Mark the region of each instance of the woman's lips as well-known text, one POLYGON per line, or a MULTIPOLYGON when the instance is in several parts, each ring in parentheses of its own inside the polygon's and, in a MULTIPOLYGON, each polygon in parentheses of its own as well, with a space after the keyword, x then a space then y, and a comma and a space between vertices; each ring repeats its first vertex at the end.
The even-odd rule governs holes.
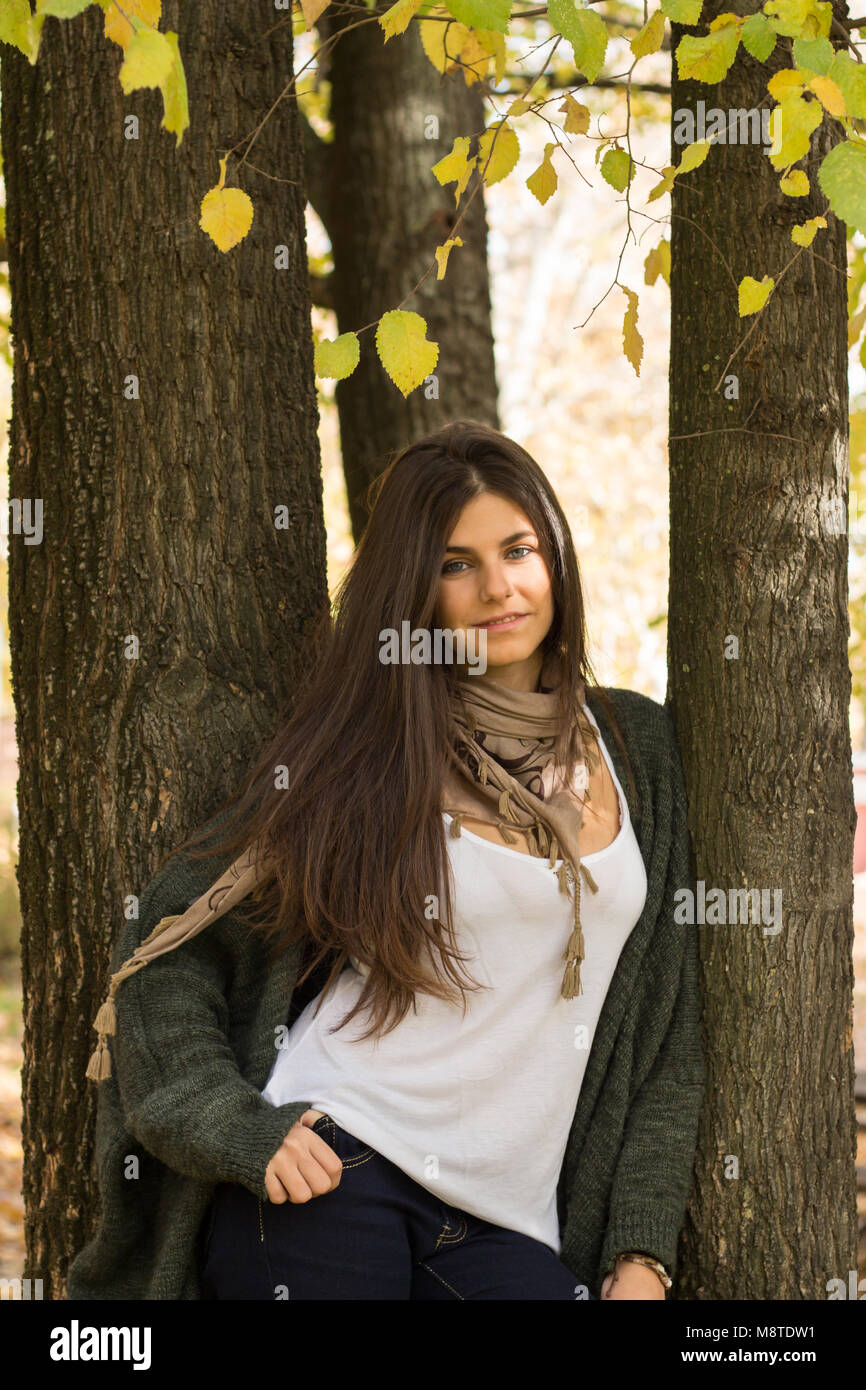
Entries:
POLYGON ((502 619, 493 619, 478 624, 477 626, 487 631, 506 631, 514 629, 522 621, 529 615, 525 614, 518 614, 504 615, 502 619))

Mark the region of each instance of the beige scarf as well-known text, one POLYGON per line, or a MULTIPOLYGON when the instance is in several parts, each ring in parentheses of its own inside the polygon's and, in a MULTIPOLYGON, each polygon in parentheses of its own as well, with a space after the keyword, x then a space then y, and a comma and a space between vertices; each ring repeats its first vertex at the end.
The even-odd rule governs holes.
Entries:
POLYGON ((586 952, 580 918, 580 874, 592 892, 598 892, 594 878, 580 859, 578 840, 589 790, 581 785, 595 769, 599 755, 596 733, 584 713, 585 685, 579 683, 577 719, 580 747, 575 784, 568 786, 554 760, 554 742, 561 723, 558 692, 559 670, 556 657, 546 658, 536 692, 511 690, 486 676, 469 675, 459 683, 459 694, 453 708, 450 745, 451 768, 446 779, 443 809, 452 815, 451 835, 459 837, 464 819, 496 826, 506 844, 516 843, 518 831, 524 831, 530 855, 546 859, 557 875, 561 891, 573 897, 573 927, 562 956, 566 963, 561 990, 563 999, 581 995, 580 964, 586 952), (493 807, 499 812, 493 819, 488 814, 493 807))
MULTIPOLYGON (((579 860, 578 837, 589 792, 580 786, 566 787, 554 762, 553 743, 559 724, 557 693, 559 665, 550 657, 543 666, 538 692, 513 691, 484 676, 468 676, 460 682, 451 713, 450 767, 444 790, 443 809, 452 815, 451 835, 459 837, 464 818, 496 825, 506 843, 514 843, 517 829, 525 831, 531 856, 547 858, 551 870, 562 857, 557 873, 561 891, 573 894, 574 924, 562 957, 567 961, 561 989, 562 998, 571 998, 581 993, 580 963, 584 957, 584 941, 580 921, 580 872, 593 893, 598 889, 588 869, 579 860), (492 805, 499 811, 497 819, 488 817, 492 805)), ((122 982, 154 959, 191 939, 253 891, 269 874, 267 860, 252 845, 183 913, 163 917, 110 979, 109 992, 94 1021, 99 1041, 89 1060, 85 1075, 98 1083, 112 1074, 107 1037, 116 1033, 115 995, 122 982)), ((586 692, 580 683, 578 716, 582 759, 593 769, 598 752, 595 732, 582 710, 586 692)))

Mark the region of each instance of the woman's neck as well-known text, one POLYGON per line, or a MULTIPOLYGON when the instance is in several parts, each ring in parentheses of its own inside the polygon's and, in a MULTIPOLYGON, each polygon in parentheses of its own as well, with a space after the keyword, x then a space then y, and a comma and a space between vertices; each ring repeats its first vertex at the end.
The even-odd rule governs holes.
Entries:
POLYGON ((539 646, 528 658, 521 661, 498 666, 488 666, 486 672, 487 679, 508 688, 521 691, 537 692, 543 664, 543 652, 539 646))

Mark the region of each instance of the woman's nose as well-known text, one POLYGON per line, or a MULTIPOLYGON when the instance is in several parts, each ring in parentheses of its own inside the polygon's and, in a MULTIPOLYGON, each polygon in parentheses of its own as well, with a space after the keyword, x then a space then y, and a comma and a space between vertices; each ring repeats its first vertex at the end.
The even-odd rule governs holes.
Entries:
POLYGON ((483 569, 481 573, 480 591, 481 597, 489 600, 500 601, 512 593, 512 589, 506 568, 499 565, 491 565, 483 569))

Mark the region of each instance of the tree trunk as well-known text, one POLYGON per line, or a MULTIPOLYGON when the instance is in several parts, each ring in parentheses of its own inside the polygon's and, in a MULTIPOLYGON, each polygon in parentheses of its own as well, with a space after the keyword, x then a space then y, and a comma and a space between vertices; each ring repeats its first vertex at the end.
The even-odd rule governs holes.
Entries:
POLYGON ((95 6, 71 21, 46 20, 37 65, 6 47, 2 65, 3 138, 14 346, 10 497, 42 500, 45 538, 33 546, 10 534, 10 639, 20 767, 18 788, 25 1042, 23 1080, 27 1277, 44 1279, 44 1297, 61 1297, 67 1262, 91 1234, 97 1194, 89 1167, 96 1092, 84 1071, 96 1038, 91 1023, 106 989, 108 954, 129 895, 139 895, 160 856, 186 836, 238 784, 301 671, 310 622, 326 598, 325 553, 304 228, 303 170, 295 104, 282 102, 256 141, 253 163, 292 182, 277 182, 229 160, 226 182, 244 185, 256 207, 250 234, 236 249, 222 254, 198 227, 200 198, 219 178, 218 157, 255 128, 292 71, 292 27, 282 23, 263 37, 255 10, 241 0, 166 1, 161 28, 178 32, 189 85, 191 124, 180 146, 160 126, 163 100, 156 90, 120 91, 121 49, 103 37, 103 14, 95 6), (275 270, 275 246, 289 247, 290 271, 275 270), (140 117, 139 139, 124 138, 127 112, 140 117), (288 508, 289 530, 274 524, 280 505, 288 508))
MULTIPOLYGON (((849 719, 847 537, 827 529, 827 499, 847 499, 846 228, 827 210, 816 180, 817 165, 840 135, 819 127, 805 163, 813 190, 806 198, 786 198, 762 144, 717 144, 701 167, 674 186, 672 225, 670 439, 671 550, 668 689, 688 786, 697 878, 713 889, 769 890, 761 923, 699 926, 709 1093, 700 1128, 695 1180, 682 1242, 683 1261, 677 1296, 696 1299, 826 1300, 828 1281, 855 1269, 857 1244, 852 1026, 852 862, 854 825, 849 719), (747 274, 760 281, 769 272, 778 282, 760 318, 738 318, 736 284, 747 274), (790 227, 824 211, 830 223, 779 282, 779 273, 796 251, 790 227), (781 889, 781 931, 770 918, 781 889)), ((791 65, 790 39, 781 39, 767 66, 741 50, 736 63, 718 87, 672 77, 672 112, 705 104, 731 111, 773 105, 765 86, 770 73, 791 65)), ((674 47, 731 5, 709 0, 697 30, 674 25, 674 47)))
MULTIPOLYGON (((452 248, 444 280, 437 281, 435 269, 403 304, 432 261, 436 247, 447 240, 457 216, 453 183, 442 187, 429 170, 450 151, 455 137, 482 133, 485 111, 477 83, 468 88, 460 71, 442 79, 424 54, 415 20, 404 33, 384 43, 379 24, 365 24, 340 35, 326 60, 332 85, 333 144, 326 145, 307 129, 305 144, 308 194, 331 239, 334 263, 333 300, 340 332, 362 329, 396 306, 421 314, 428 322, 427 338, 440 344, 435 380, 415 389, 406 400, 380 366, 372 328, 362 335, 360 362, 352 375, 336 385, 342 452, 353 535, 359 540, 368 514, 362 495, 396 449, 456 418, 470 418, 499 427, 486 250, 487 229, 483 187, 477 191, 457 232, 464 244, 452 248)), ((339 15, 326 11, 317 24, 324 39, 358 19, 355 12, 339 15)), ((474 174, 461 200, 461 208, 470 197, 478 176, 474 174)))

